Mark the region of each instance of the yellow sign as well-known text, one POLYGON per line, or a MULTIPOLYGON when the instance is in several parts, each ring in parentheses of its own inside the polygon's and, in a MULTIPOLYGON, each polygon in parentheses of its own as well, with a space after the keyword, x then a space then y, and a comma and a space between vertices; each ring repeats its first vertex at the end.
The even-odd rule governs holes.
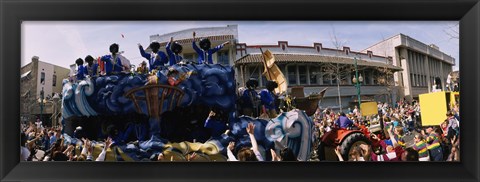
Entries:
POLYGON ((375 102, 364 102, 363 104, 362 102, 360 108, 362 116, 369 116, 373 115, 378 114, 378 110, 377 103, 375 102))
POLYGON ((451 103, 447 103, 447 96, 446 92, 432 92, 434 93, 420 94, 419 97, 420 108, 421 112, 422 126, 427 126, 440 125, 446 118, 447 109, 448 109, 447 105, 451 103))

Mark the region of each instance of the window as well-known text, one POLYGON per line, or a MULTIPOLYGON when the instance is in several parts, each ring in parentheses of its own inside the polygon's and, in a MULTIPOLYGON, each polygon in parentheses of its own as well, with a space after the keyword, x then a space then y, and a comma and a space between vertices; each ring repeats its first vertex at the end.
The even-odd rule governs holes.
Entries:
POLYGON ((297 84, 296 73, 296 66, 289 66, 287 67, 288 71, 288 80, 289 84, 297 84))
POLYGON ((184 59, 192 62, 197 62, 198 60, 196 58, 196 54, 184 54, 183 57, 184 59))
POLYGON ((310 78, 310 84, 319 84, 318 82, 319 74, 320 76, 320 71, 319 67, 310 67, 309 71, 310 73, 309 78, 310 76, 309 80, 310 78))
POLYGON ((299 76, 300 84, 307 84, 307 73, 306 66, 300 66, 298 67, 299 71, 299 76))
POLYGON ((331 83, 332 84, 336 85, 337 83, 337 79, 336 75, 330 75, 331 83))
POLYGON ((323 73, 322 80, 323 80, 323 84, 326 85, 330 85, 331 83, 331 75, 327 73, 323 73))
POLYGON ((375 85, 379 85, 379 83, 378 79, 380 76, 380 72, 379 74, 376 70, 373 74, 373 84, 375 85))
POLYGON ((413 87, 414 85, 414 75, 412 74, 410 74, 410 82, 412 83, 410 83, 413 87))
POLYGON ((363 78, 363 83, 366 85, 370 85, 371 83, 371 72, 367 71, 364 71, 363 78))
POLYGON ((260 79, 260 75, 259 70, 264 68, 260 67, 261 66, 249 66, 248 69, 249 77, 246 78, 246 80, 251 79, 249 78, 254 78, 258 80, 260 83, 259 77, 260 79))
POLYGON ((267 81, 266 77, 262 74, 261 78, 262 78, 261 82, 259 82, 259 86, 262 87, 266 86, 267 81))
POLYGON ((41 72, 41 76, 40 83, 43 85, 45 85, 45 72, 41 72))
POLYGON ((56 78, 57 78, 55 74, 53 76, 52 86, 55 87, 56 85, 56 78))
POLYGON ((228 51, 220 51, 222 52, 217 52, 217 63, 220 64, 227 66, 229 65, 229 56, 228 51))

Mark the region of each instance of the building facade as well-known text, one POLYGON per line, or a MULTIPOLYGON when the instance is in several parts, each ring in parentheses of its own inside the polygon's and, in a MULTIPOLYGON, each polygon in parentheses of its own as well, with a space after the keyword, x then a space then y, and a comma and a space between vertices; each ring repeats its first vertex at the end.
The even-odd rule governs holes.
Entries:
POLYGON ((340 49, 324 48, 321 43, 313 43, 313 46, 299 46, 289 45, 287 41, 279 41, 277 45, 248 45, 245 43, 240 43, 236 45, 236 50, 237 58, 235 62, 235 66, 237 74, 237 81, 239 86, 245 86, 245 82, 251 78, 259 79, 259 87, 264 87, 266 82, 265 76, 261 75, 264 69, 261 51, 268 50, 273 53, 277 65, 283 73, 287 81, 290 91, 292 87, 303 87, 305 94, 317 93, 327 87, 329 88, 325 94, 325 96, 321 103, 322 108, 329 107, 335 109, 345 109, 353 105, 358 102, 357 91, 352 80, 355 74, 355 60, 357 63, 357 69, 363 80, 360 93, 362 101, 371 100, 389 102, 396 102, 398 96, 393 83, 393 73, 402 70, 400 67, 392 65, 392 58, 374 55, 373 52, 363 53, 351 51, 349 47, 344 47, 340 49))
POLYGON ((394 74, 395 84, 396 85, 403 88, 402 93, 407 100, 417 99, 419 94, 431 92, 435 78, 440 78, 442 90, 445 90, 448 74, 452 73, 452 68, 455 64, 455 59, 448 55, 440 51, 439 47, 432 44, 428 45, 403 34, 399 34, 380 42, 362 51, 364 53, 368 51, 378 52, 386 56, 392 57, 394 66, 401 67, 403 70, 394 74))
POLYGON ((35 117, 43 115, 44 124, 49 118, 55 111, 53 99, 55 94, 61 95, 62 91, 62 80, 67 78, 70 70, 59 66, 44 62, 39 60, 39 57, 33 56, 31 62, 24 66, 20 70, 21 75, 20 82, 20 92, 21 112, 23 122, 29 121, 33 121, 35 117), (42 92, 43 89, 43 102, 41 102, 42 92))

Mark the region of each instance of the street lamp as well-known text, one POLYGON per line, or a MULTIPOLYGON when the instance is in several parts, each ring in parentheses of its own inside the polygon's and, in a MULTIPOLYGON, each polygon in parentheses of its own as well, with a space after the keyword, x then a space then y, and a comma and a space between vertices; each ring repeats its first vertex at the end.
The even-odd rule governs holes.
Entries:
POLYGON ((360 110, 361 103, 360 90, 361 84, 363 81, 363 76, 362 78, 361 73, 359 77, 357 65, 357 61, 356 57, 354 57, 355 65, 354 63, 355 69, 355 76, 352 80, 353 84, 354 83, 357 90, 358 104, 358 109, 360 110))

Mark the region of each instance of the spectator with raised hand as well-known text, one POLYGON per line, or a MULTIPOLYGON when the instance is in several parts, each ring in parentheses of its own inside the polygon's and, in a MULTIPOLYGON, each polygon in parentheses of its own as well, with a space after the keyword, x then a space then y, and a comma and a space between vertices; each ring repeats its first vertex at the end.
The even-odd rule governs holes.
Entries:
POLYGON ((227 147, 227 155, 228 159, 226 160, 231 161, 238 161, 232 151, 234 150, 235 142, 229 142, 228 146, 227 147))
POLYGON ((334 150, 336 155, 337 155, 339 161, 344 161, 343 157, 340 152, 340 146, 337 146, 334 150))
POLYGON ((264 160, 258 149, 258 145, 254 135, 254 130, 255 126, 253 123, 249 123, 247 126, 246 130, 250 138, 252 146, 252 148, 245 147, 239 150, 237 153, 237 158, 234 156, 232 151, 234 147, 234 142, 230 142, 227 148, 228 149, 227 151, 228 161, 237 161, 238 157, 238 161, 264 161, 264 160))
POLYGON ((393 134, 392 132, 392 128, 393 126, 391 124, 390 129, 387 130, 391 141, 393 146, 396 147, 398 146, 405 147, 405 143, 403 133, 403 128, 399 126, 395 127, 395 129, 393 129, 393 134))
POLYGON ((272 157, 272 161, 281 161, 281 157, 278 155, 276 153, 274 149, 270 149, 271 155, 272 157))
POLYGON ((105 141, 105 145, 102 151, 96 159, 95 161, 105 161, 105 160, 107 149, 111 147, 111 145, 113 142, 111 138, 107 138, 105 141))
POLYGON ((253 123, 249 123, 247 126, 246 130, 250 138, 252 146, 252 149, 255 154, 255 155, 258 160, 259 161, 263 161, 263 158, 260 153, 258 149, 258 145, 256 139, 254 135, 254 131, 255 125, 253 123))

